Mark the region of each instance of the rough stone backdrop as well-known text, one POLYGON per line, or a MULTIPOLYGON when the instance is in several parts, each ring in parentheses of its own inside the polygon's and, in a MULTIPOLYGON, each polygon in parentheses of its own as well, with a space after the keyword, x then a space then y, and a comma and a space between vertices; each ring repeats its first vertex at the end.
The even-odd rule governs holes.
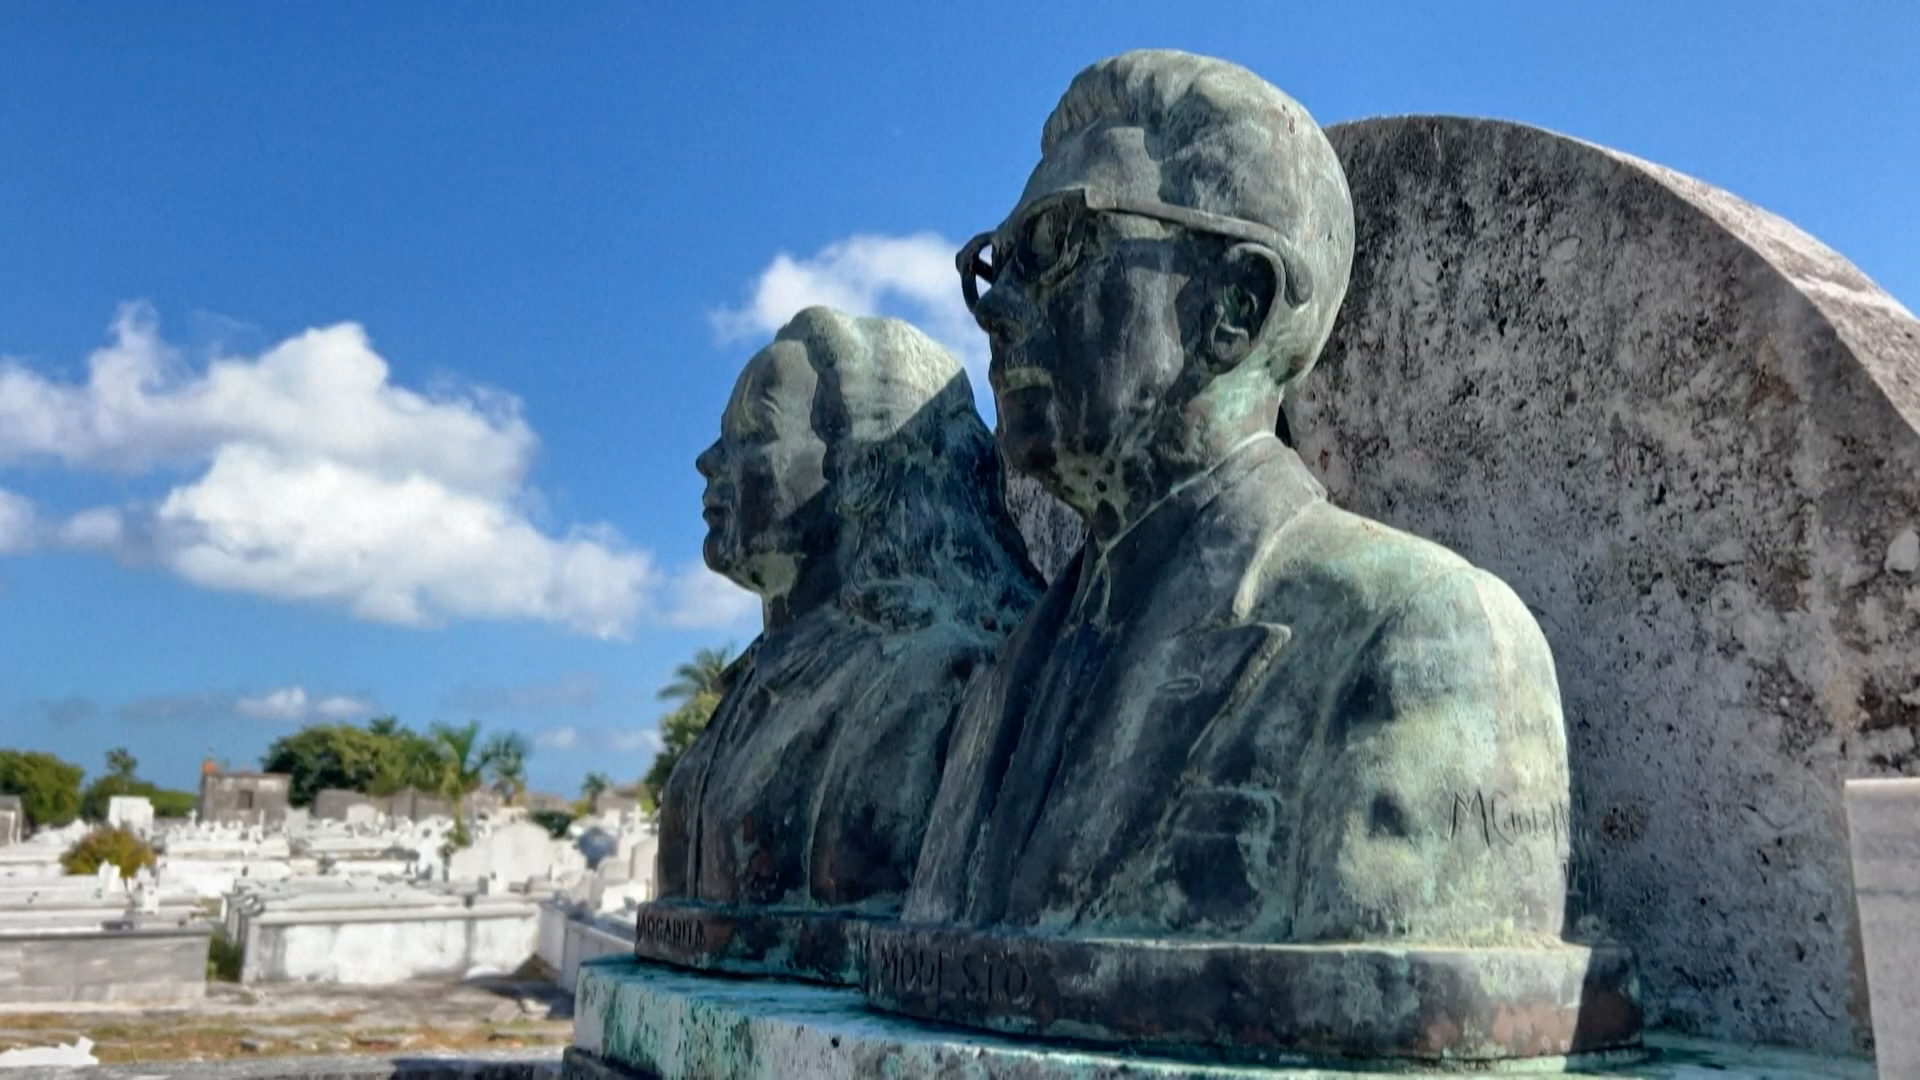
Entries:
POLYGON ((1784 221, 1673 171, 1549 132, 1498 121, 1415 117, 1368 120, 1329 129, 1356 198, 1358 233, 1354 279, 1328 352, 1287 409, 1292 437, 1337 504, 1446 544, 1508 581, 1536 613, 1555 651, 1569 729, 1574 783, 1576 912, 1637 949, 1654 1022, 1701 1034, 1845 1050, 1868 1038, 1840 785, 1844 777, 1920 772, 1920 324, 1848 263, 1784 221))

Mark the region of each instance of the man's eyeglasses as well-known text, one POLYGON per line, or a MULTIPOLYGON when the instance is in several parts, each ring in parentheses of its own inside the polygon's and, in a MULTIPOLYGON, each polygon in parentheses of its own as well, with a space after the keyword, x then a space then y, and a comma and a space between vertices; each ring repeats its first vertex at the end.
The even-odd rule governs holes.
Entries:
POLYGON ((1232 239, 1258 243, 1283 254, 1287 248, 1278 231, 1255 222, 1145 199, 1135 199, 1081 186, 1050 194, 1029 205, 1017 218, 998 229, 975 236, 955 256, 965 301, 970 312, 978 305, 981 280, 993 285, 1006 270, 1028 284, 1046 288, 1064 278, 1077 262, 1092 229, 1091 214, 1099 212, 1126 213, 1232 239))

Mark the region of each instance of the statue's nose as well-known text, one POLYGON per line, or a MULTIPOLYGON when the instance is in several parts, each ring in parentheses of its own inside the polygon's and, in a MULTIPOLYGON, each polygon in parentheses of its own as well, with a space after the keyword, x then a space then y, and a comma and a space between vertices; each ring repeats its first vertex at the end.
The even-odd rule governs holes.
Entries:
POLYGON ((988 335, 992 345, 1005 348, 1016 344, 1026 336, 1027 316, 1031 314, 1031 304, 1015 285, 1009 284, 996 284, 983 295, 973 309, 974 320, 988 335))

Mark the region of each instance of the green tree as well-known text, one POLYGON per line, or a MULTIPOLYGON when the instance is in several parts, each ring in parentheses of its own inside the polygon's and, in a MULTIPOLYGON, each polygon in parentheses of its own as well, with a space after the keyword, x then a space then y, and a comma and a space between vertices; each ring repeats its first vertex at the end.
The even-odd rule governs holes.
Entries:
POLYGON ((662 747, 640 784, 648 801, 657 806, 664 786, 681 757, 707 725, 720 700, 723 677, 732 660, 733 647, 729 644, 718 648, 700 648, 691 661, 676 666, 672 680, 657 694, 661 700, 678 702, 678 706, 661 718, 659 724, 662 747))
POLYGON ((481 751, 481 758, 493 781, 493 788, 502 798, 510 802, 518 798, 526 789, 525 771, 527 758, 531 755, 531 747, 525 736, 517 732, 503 732, 488 738, 481 751))
POLYGON ((82 794, 78 816, 87 821, 100 822, 105 821, 112 797, 146 794, 139 788, 150 787, 135 779, 109 774, 97 778, 87 785, 82 794))
POLYGON ((437 794, 443 785, 447 764, 447 747, 437 738, 394 725, 381 738, 381 756, 377 774, 364 790, 380 797, 409 789, 437 794))
POLYGON ((115 748, 105 754, 107 771, 86 786, 81 797, 79 816, 86 820, 100 822, 106 819, 112 798, 119 796, 135 796, 148 798, 157 817, 183 817, 198 804, 198 796, 192 793, 166 790, 136 776, 137 760, 123 748, 115 748))
POLYGON ((59 827, 71 823, 79 814, 84 770, 52 755, 40 752, 0 750, 0 793, 19 796, 26 815, 36 827, 59 827))
POLYGON ((383 796, 411 789, 440 795, 447 782, 448 744, 435 734, 421 734, 402 725, 394 716, 371 719, 365 728, 344 724, 310 726, 276 740, 261 761, 264 770, 292 775, 292 803, 297 806, 309 806, 318 790, 336 788, 383 796))
POLYGON ((192 792, 159 788, 155 787, 145 793, 152 803, 156 818, 184 818, 197 809, 199 800, 198 794, 192 792))
POLYGON ((274 740, 261 761, 263 770, 291 776, 291 803, 298 807, 310 806, 318 790, 339 789, 367 792, 392 769, 394 738, 347 724, 313 725, 274 740))
POLYGON ((657 806, 664 787, 678 761, 706 727, 719 701, 718 694, 706 694, 689 699, 660 719, 659 726, 662 746, 642 781, 641 785, 649 800, 657 806))

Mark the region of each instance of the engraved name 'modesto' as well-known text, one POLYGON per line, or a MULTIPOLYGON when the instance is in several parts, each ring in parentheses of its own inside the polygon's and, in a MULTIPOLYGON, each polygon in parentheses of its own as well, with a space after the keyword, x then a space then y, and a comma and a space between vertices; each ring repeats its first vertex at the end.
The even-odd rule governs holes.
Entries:
POLYGON ((1024 1006, 1032 1003, 1034 986, 1023 960, 1006 950, 983 945, 939 945, 910 941, 888 940, 870 945, 869 978, 883 990, 896 995, 922 994, 992 1006, 1024 1006))

